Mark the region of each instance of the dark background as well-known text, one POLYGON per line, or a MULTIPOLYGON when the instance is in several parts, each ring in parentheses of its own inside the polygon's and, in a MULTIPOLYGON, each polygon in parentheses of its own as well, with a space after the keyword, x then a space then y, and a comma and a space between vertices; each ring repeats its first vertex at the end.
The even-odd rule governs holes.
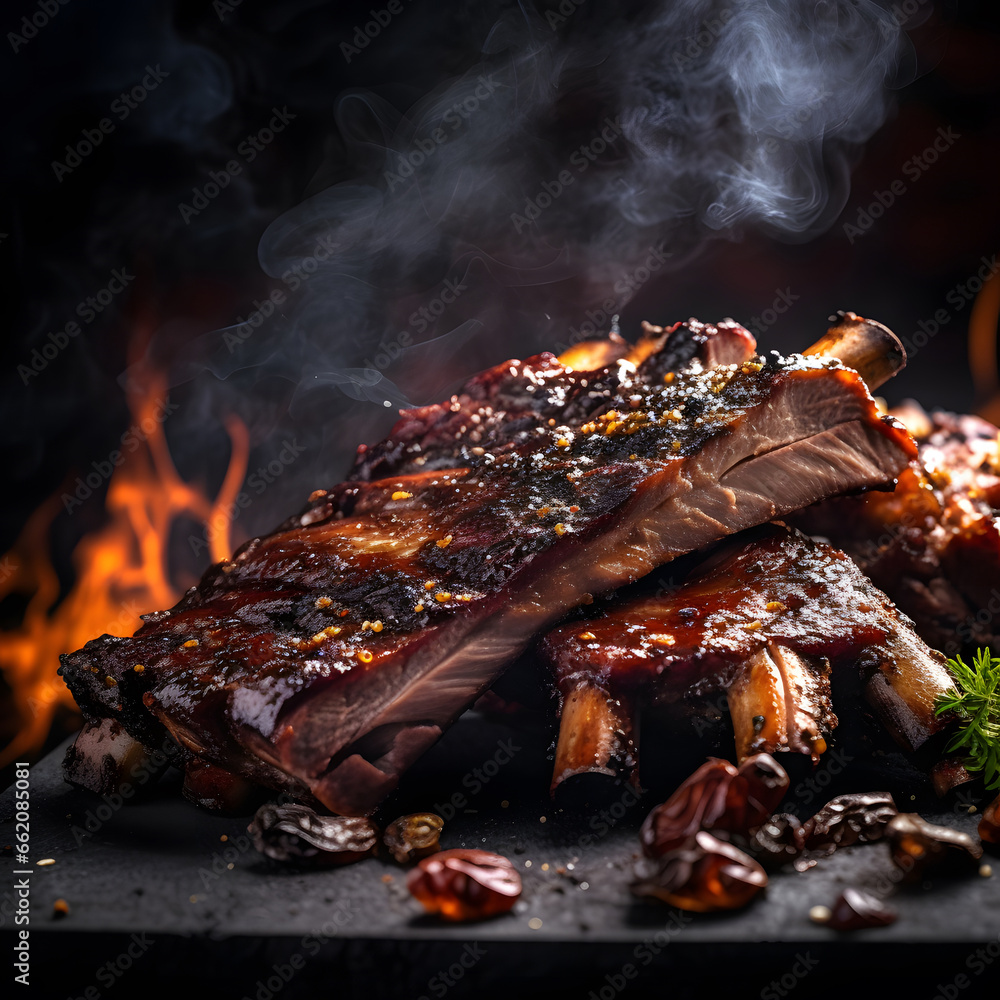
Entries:
MULTIPOLYGON (((375 400, 351 398, 327 380, 307 394, 311 356, 322 357, 315 370, 363 369, 387 331, 398 330, 450 273, 478 275, 476 260, 458 273, 443 249, 401 230, 382 251, 409 259, 380 272, 390 304, 381 326, 358 323, 345 335, 343 318, 332 314, 329 345, 314 321, 303 340, 298 327, 276 328, 238 365, 219 351, 223 333, 281 282, 261 271, 257 247, 267 226, 305 199, 352 178, 380 175, 386 153, 355 114, 360 101, 382 123, 476 67, 493 23, 518 14, 515 4, 410 2, 349 62, 341 47, 382 3, 124 3, 72 0, 19 49, 0 43, 4 104, 0 262, 5 322, 0 355, 0 465, 4 478, 0 552, 8 549, 32 511, 113 450, 130 421, 123 385, 131 364, 144 355, 167 374, 179 412, 166 431, 180 473, 211 491, 218 488, 230 449, 223 419, 237 412, 251 427, 251 469, 275 457, 291 435, 306 452, 238 521, 236 542, 267 529, 297 508, 312 489, 337 481, 357 442, 384 434, 394 413, 375 400), (18 367, 75 313, 77 303, 104 287, 114 267, 136 276, 127 289, 36 377, 23 378, 18 367), (241 142, 285 106, 296 118, 187 226, 177 208, 232 159, 241 142), (112 102, 158 64, 170 74, 123 122, 109 112, 112 102), (73 171, 58 178, 52 165, 106 116, 116 127, 73 171)), ((965 350, 971 301, 954 296, 1000 248, 997 156, 1000 151, 1000 10, 994 2, 910 2, 914 7, 886 121, 870 140, 843 153, 853 171, 845 208, 835 204, 826 231, 790 243, 751 223, 728 232, 674 232, 676 256, 621 309, 620 330, 634 339, 641 318, 664 323, 694 315, 709 321, 731 315, 752 328, 764 349, 799 350, 818 337, 830 312, 847 308, 881 320, 918 348, 905 372, 884 389, 890 403, 914 395, 926 405, 968 411, 979 407, 965 350), (900 178, 907 188, 853 243, 843 227, 900 178), (916 181, 904 172, 905 164, 933 143, 941 128, 956 139, 916 181), (776 300, 792 304, 781 314, 767 312, 776 300)), ((492 363, 565 343, 601 302, 575 274, 569 267, 518 284, 484 281, 432 330, 441 345, 408 356, 390 373, 407 399, 425 403, 464 375, 492 363)), ((618 46, 620 25, 640 22, 650 4, 586 1, 553 30, 543 19, 558 3, 538 4, 533 22, 557 67, 560 52, 583 48, 593 55, 579 88, 564 74, 547 119, 523 130, 505 155, 544 165, 547 148, 572 148, 600 122, 611 74, 631 57, 618 46)), ((72 584, 72 548, 105 519, 100 492, 52 524, 52 556, 64 588, 72 584)), ((171 550, 176 579, 188 584, 205 566, 183 543, 171 550)), ((30 595, 13 593, 0 602, 0 625, 15 626, 30 595)), ((6 7, 1 26, 11 32, 38 9, 27 1, 6 7)), ((586 209, 575 212, 567 191, 559 218, 587 229, 586 209)), ((548 172, 518 176, 530 196, 548 172)), ((694 24, 725 7, 697 3, 694 24)), ((6 710, 0 716, 7 737, 19 722, 6 710)), ((600 240, 589 246, 587 262, 601 257, 600 240)))

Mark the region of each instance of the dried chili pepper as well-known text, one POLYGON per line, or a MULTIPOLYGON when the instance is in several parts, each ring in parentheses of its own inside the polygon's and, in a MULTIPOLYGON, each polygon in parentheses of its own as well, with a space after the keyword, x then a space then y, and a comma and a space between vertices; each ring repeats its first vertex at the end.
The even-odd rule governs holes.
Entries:
POLYGON ((280 805, 268 803, 259 808, 248 828, 258 851, 273 860, 303 862, 321 865, 339 865, 353 862, 375 853, 378 841, 378 831, 368 819, 361 817, 327 816, 319 814, 309 807, 299 804, 280 805))
POLYGON ((521 893, 521 880, 511 862, 503 856, 480 850, 456 849, 437 853, 423 859, 410 872, 407 879, 407 888, 426 910, 451 921, 479 920, 509 911, 514 905, 521 893))

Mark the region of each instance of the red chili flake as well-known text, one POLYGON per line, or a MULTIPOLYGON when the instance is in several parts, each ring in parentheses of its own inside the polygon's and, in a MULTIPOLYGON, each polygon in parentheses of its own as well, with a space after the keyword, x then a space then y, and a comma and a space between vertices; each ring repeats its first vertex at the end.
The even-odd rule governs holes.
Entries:
POLYGON ((452 921, 479 920, 509 911, 521 894, 521 881, 511 862, 503 856, 480 850, 455 849, 437 853, 421 860, 407 877, 407 889, 430 912, 452 921))

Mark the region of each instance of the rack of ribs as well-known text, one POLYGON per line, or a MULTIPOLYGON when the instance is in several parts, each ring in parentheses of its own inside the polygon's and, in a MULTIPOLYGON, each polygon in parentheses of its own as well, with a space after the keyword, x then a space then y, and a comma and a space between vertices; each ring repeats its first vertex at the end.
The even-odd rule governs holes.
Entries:
POLYGON ((802 510, 792 520, 806 532, 823 536, 845 550, 915 623, 918 633, 929 644, 952 655, 969 645, 989 645, 1000 653, 1000 531, 996 525, 1000 507, 1000 450, 997 427, 978 417, 938 412, 928 415, 912 400, 895 411, 918 441, 919 455, 901 475, 895 491, 833 500, 802 510))
POLYGON ((404 412, 386 443, 361 452, 352 479, 312 495, 304 511, 212 567, 173 609, 149 614, 134 637, 101 636, 64 658, 61 672, 90 723, 111 718, 145 746, 159 746, 168 732, 184 754, 347 815, 370 814, 409 767, 533 639, 564 614, 680 555, 832 495, 888 485, 914 456, 914 442, 900 423, 880 415, 868 390, 905 363, 899 343, 885 328, 847 313, 809 356, 753 355, 753 339, 738 324, 680 324, 665 331, 650 330, 632 358, 623 355, 592 371, 579 371, 547 354, 497 365, 442 405, 404 412))
POLYGON ((760 752, 795 751, 818 759, 837 723, 830 699, 831 670, 860 668, 864 692, 888 730, 905 749, 914 750, 948 721, 934 714, 936 697, 953 685, 942 655, 927 649, 910 623, 843 552, 781 524, 769 524, 726 541, 681 585, 666 594, 656 594, 613 606, 606 614, 559 626, 544 639, 542 649, 555 674, 562 701, 560 733, 553 776, 553 790, 569 777, 596 772, 637 778, 632 714, 643 707, 726 691, 739 760, 760 752))

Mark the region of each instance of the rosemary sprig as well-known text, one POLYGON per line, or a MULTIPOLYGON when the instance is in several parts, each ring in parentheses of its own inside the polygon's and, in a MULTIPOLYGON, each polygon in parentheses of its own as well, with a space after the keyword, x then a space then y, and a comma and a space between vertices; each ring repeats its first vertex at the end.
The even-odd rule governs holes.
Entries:
POLYGON ((965 664, 960 656, 947 660, 957 686, 939 697, 936 707, 937 715, 950 711, 957 713, 960 727, 947 746, 948 751, 965 750, 966 765, 970 770, 983 771, 987 789, 1000 788, 1000 657, 993 657, 989 649, 981 648, 976 654, 972 668, 965 664))

